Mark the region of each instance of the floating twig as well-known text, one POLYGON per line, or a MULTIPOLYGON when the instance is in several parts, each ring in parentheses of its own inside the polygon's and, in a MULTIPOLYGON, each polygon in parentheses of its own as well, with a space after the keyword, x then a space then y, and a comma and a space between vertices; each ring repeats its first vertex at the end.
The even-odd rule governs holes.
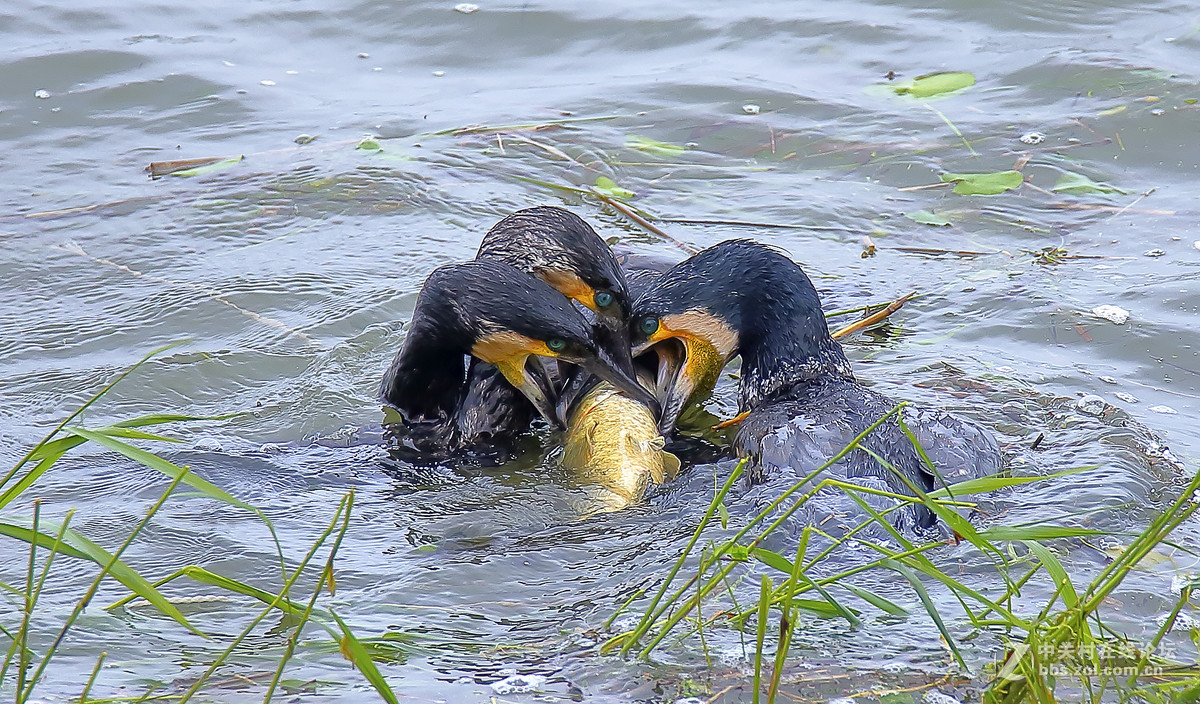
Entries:
POLYGON ((710 219, 675 218, 656 217, 655 220, 659 222, 680 224, 729 226, 742 227, 754 227, 768 229, 788 229, 833 232, 854 232, 855 230, 849 227, 793 224, 748 221, 736 220, 710 219))
POLYGON ((915 254, 938 255, 950 254, 963 257, 985 256, 995 254, 1000 254, 1004 252, 982 252, 963 250, 954 250, 933 248, 899 246, 885 248, 892 250, 915 254))
POLYGON ((151 162, 144 170, 155 178, 178 172, 219 163, 233 157, 204 157, 198 158, 151 162))
POLYGON ((867 317, 850 324, 832 333, 832 337, 835 339, 849 335, 861 329, 881 322, 900 309, 916 292, 911 292, 893 302, 883 309, 867 317))
POLYGON ((699 252, 697 248, 673 237, 641 215, 628 205, 599 191, 593 187, 590 192, 617 211, 645 229, 669 241, 690 255, 699 252))

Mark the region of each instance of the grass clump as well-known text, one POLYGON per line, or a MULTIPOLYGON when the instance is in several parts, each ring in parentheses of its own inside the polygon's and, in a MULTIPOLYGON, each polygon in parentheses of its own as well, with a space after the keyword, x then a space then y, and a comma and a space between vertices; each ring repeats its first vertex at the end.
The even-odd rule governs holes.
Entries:
MULTIPOLYGON (((181 577, 264 603, 257 615, 217 653, 203 673, 181 691, 158 692, 155 685, 127 701, 158 701, 187 702, 213 682, 214 673, 227 664, 244 640, 272 613, 282 618, 276 628, 287 633, 286 643, 264 692, 263 703, 269 703, 282 685, 285 670, 309 624, 327 632, 330 642, 364 677, 386 703, 398 701, 367 649, 374 642, 360 640, 337 613, 316 605, 322 591, 335 591, 334 560, 350 525, 355 492, 344 494, 328 523, 306 554, 294 562, 284 554, 272 523, 261 510, 233 496, 185 468, 126 441, 130 440, 173 443, 176 439, 143 429, 164 424, 215 418, 168 414, 147 415, 97 428, 87 428, 74 424, 81 414, 138 367, 169 347, 155 351, 115 378, 57 426, 0 479, 0 535, 28 544, 28 558, 23 585, 4 585, 20 605, 17 624, 0 624, 0 631, 9 641, 0 669, 0 686, 12 688, 16 704, 30 701, 39 684, 103 582, 111 577, 130 591, 129 596, 106 608, 114 611, 140 598, 193 634, 214 643, 214 639, 196 628, 160 588, 181 577), (199 565, 184 565, 165 577, 153 580, 132 568, 120 558, 181 484, 187 485, 209 499, 250 511, 260 519, 273 539, 280 572, 280 589, 271 591, 224 576, 199 565), (69 451, 89 441, 164 475, 170 480, 160 497, 112 553, 70 527, 74 512, 69 510, 59 524, 43 518, 42 501, 33 500, 31 519, 12 514, 12 506, 69 451), (88 561, 100 568, 48 646, 38 653, 31 643, 31 623, 40 616, 37 603, 47 587, 58 558, 88 561), (316 584, 306 600, 293 594, 300 577, 316 571, 316 584)), ((88 698, 107 654, 101 653, 76 702, 109 701, 88 698)))
MULTIPOLYGON (((858 602, 897 617, 908 615, 906 608, 853 582, 857 574, 890 571, 908 585, 940 634, 960 673, 972 671, 948 622, 964 617, 974 633, 995 632, 1007 646, 1006 657, 997 665, 973 673, 983 685, 982 700, 987 704, 1049 704, 1066 699, 1095 703, 1112 701, 1175 704, 1200 701, 1200 667, 1169 662, 1154 654, 1200 583, 1195 577, 1182 587, 1173 611, 1149 642, 1135 643, 1102 621, 1103 605, 1142 558, 1170 540, 1171 533, 1199 510, 1200 474, 1195 475, 1176 500, 1081 590, 1046 542, 1103 535, 1102 531, 1038 524, 977 529, 955 510, 972 506, 965 498, 1031 482, 1049 481, 1086 468, 1040 477, 984 477, 926 493, 911 485, 912 496, 889 493, 824 476, 825 471, 854 449, 873 428, 900 413, 902 402, 833 457, 791 486, 732 536, 696 550, 714 517, 727 515, 722 502, 746 465, 740 462, 716 494, 692 536, 631 629, 612 636, 600 650, 647 658, 672 634, 683 639, 711 628, 723 625, 753 636, 753 701, 776 702, 800 611, 843 620, 852 628, 860 626, 858 602), (947 542, 916 543, 891 525, 887 514, 913 503, 929 508, 961 539, 977 549, 985 573, 994 572, 1006 587, 994 597, 939 568, 930 556, 947 542), (839 536, 812 525, 804 525, 792 555, 764 550, 762 543, 819 492, 830 488, 844 492, 863 510, 864 520, 839 536), (752 576, 760 572, 757 600, 740 606, 727 584, 738 568, 752 576), (1039 573, 1049 577, 1055 588, 1047 602, 1031 606, 1020 601, 1023 587, 1039 573), (874 557, 841 570, 828 559, 841 548, 851 546, 874 557), (700 607, 724 585, 735 608, 710 610, 706 619, 700 607), (949 593, 962 610, 947 614, 930 592, 949 593), (862 498, 868 494, 888 496, 897 504, 881 512, 862 498), (890 540, 871 539, 882 531, 890 540)), ((931 469, 936 471, 914 436, 905 427, 909 440, 931 469)), ((900 476, 881 456, 875 459, 900 476)))

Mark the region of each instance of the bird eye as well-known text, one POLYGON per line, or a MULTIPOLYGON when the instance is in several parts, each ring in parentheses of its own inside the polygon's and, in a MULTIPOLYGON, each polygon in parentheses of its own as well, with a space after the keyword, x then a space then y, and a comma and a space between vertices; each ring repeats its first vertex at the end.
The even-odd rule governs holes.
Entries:
POLYGON ((566 347, 566 343, 563 339, 557 338, 553 338, 546 341, 546 344, 549 349, 556 352, 561 351, 566 347))
POLYGON ((654 334, 658 329, 660 324, 658 319, 653 317, 647 317, 642 319, 639 327, 642 333, 648 336, 654 334))
POLYGON ((594 301, 597 307, 603 308, 608 306, 613 302, 614 298, 613 294, 607 291, 600 291, 594 294, 594 301))

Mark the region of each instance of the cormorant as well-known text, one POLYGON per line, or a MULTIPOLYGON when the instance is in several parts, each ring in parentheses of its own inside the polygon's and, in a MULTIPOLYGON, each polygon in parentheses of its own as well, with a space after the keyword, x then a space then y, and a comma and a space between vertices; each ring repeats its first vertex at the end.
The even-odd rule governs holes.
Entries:
POLYGON ((638 384, 632 374, 593 339, 593 325, 550 285, 503 262, 487 259, 439 267, 428 278, 419 294, 404 344, 386 372, 381 387, 381 397, 401 414, 402 424, 392 435, 405 446, 418 452, 422 461, 442 461, 463 448, 462 428, 471 426, 464 419, 494 399, 473 397, 479 390, 468 386, 466 357, 488 364, 527 399, 540 415, 555 423, 557 392, 544 366, 530 356, 565 361, 612 384, 658 411, 654 395, 638 384))
MULTIPOLYGON (((663 406, 659 428, 669 435, 680 412, 696 392, 710 391, 724 365, 736 355, 742 355, 739 410, 748 413, 736 431, 734 446, 738 456, 751 458, 748 475, 754 483, 776 475, 804 476, 830 459, 897 403, 857 382, 841 346, 830 335, 816 290, 800 266, 775 250, 748 240, 729 240, 705 250, 671 268, 634 303, 632 326, 635 356, 654 348, 659 357, 658 396, 663 406)), ((866 436, 860 445, 876 453, 924 491, 999 471, 1001 455, 993 435, 974 424, 937 409, 904 408, 902 417, 934 464, 939 476, 932 475, 894 417, 866 436)), ((828 474, 896 493, 912 494, 905 482, 860 448, 826 470, 828 474)), ((933 527, 937 518, 924 506, 915 505, 892 513, 893 523, 933 527)))

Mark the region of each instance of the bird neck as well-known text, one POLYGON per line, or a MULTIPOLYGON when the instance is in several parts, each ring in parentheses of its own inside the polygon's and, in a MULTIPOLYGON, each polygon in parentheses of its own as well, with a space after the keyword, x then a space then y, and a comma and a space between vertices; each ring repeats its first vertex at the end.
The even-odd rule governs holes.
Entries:
POLYGON ((451 418, 461 403, 465 390, 465 362, 469 349, 467 337, 453 316, 444 316, 427 309, 420 315, 415 315, 402 347, 385 374, 381 388, 382 399, 402 412, 407 421, 432 420, 446 420, 451 418))
POLYGON ((804 281, 773 281, 758 290, 763 294, 744 301, 742 313, 743 329, 739 337, 739 350, 742 357, 742 379, 740 387, 740 405, 742 410, 752 409, 763 401, 795 387, 833 378, 853 379, 851 368, 840 345, 831 336, 815 290, 805 276, 804 281))

